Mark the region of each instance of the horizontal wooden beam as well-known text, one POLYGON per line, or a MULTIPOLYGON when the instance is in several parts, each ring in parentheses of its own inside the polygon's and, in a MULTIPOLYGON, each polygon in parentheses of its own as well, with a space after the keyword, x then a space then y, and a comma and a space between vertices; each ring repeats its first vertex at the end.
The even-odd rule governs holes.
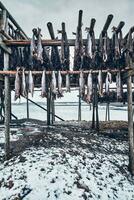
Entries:
MULTIPOLYGON (((120 72, 118 71, 124 72, 129 70, 129 68, 127 68, 120 70, 116 69, 110 70, 102 70, 102 73, 110 72, 111 73, 115 73, 120 72)), ((7 70, 9 71, 4 70, 3 72, 1 69, 0 74, 5 75, 15 75, 17 71, 13 71, 7 70)), ((79 71, 61 71, 61 74, 65 75, 68 74, 80 74, 81 70, 79 71)), ((94 74, 94 73, 98 73, 100 71, 98 70, 83 70, 81 71, 85 74, 88 74, 90 72, 94 74)), ((33 76, 34 75, 37 75, 42 74, 42 71, 32 71, 33 76)), ((51 71, 46 71, 46 74, 50 74, 53 72, 51 71)), ((28 74, 29 72, 30 71, 25 71, 25 74, 28 74)), ((22 72, 23 71, 19 71, 21 75, 22 72)), ((55 71, 56 73, 58 72, 56 71, 55 71)))
MULTIPOLYGON (((4 40, 3 43, 4 41, 5 45, 10 46, 26 46, 30 45, 31 41, 29 40, 4 40)), ((61 40, 53 40, 49 39, 51 40, 42 40, 42 45, 45 46, 61 46, 61 40)), ((69 39, 68 41, 68 45, 71 46, 75 46, 75 39, 69 39)), ((84 39, 83 42, 84 45, 86 45, 86 39, 84 39)))

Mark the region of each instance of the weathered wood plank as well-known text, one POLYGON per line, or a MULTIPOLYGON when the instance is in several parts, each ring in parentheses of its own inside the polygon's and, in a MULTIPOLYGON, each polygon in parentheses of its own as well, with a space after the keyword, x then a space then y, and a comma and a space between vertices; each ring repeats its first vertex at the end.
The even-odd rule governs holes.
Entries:
MULTIPOLYGON (((6 75, 5 78, 5 123, 4 121, 5 127, 5 159, 9 159, 10 157, 10 112, 11 110, 10 105, 11 107, 10 98, 10 80, 9 75, 6 75)), ((7 70, 8 70, 9 62, 9 54, 5 53, 4 54, 4 69, 7 70)))
POLYGON ((129 144, 129 167, 132 174, 133 176, 134 174, 134 140, 133 125, 133 114, 132 99, 132 87, 131 76, 128 76, 127 83, 128 100, 128 128, 129 144))

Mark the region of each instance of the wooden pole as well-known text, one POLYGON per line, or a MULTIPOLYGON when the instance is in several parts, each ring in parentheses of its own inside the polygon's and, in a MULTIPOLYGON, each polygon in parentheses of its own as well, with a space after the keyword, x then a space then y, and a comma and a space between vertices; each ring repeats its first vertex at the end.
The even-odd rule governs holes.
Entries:
POLYGON ((108 121, 110 121, 110 103, 108 101, 108 121))
POLYGON ((106 112, 105 117, 105 121, 107 121, 107 102, 106 104, 106 112))
POLYGON ((46 84, 47 90, 47 125, 49 126, 51 123, 51 119, 50 115, 51 109, 51 104, 50 106, 51 102, 51 93, 50 89, 51 91, 50 86, 50 82, 49 73, 46 77, 47 81, 46 82, 47 86, 46 84))
POLYGON ((98 99, 97 84, 97 77, 94 73, 93 80, 93 107, 92 122, 92 128, 97 130, 98 132, 99 130, 99 122, 98 107, 98 99))
POLYGON ((50 120, 51 122, 50 115, 50 111, 51 113, 50 108, 51 110, 50 101, 50 97, 51 99, 50 94, 50 90, 48 90, 47 101, 47 125, 50 125, 50 120))
POLYGON ((55 118, 55 103, 53 98, 51 98, 51 105, 52 103, 51 107, 52 117, 52 124, 54 124, 55 118))
MULTIPOLYGON (((96 79, 95 86, 95 100, 96 114, 96 130, 99 131, 99 121, 98 108, 98 99, 97 86, 97 81, 96 79)), ((96 78, 97 80, 97 77, 96 78)))
POLYGON ((106 112, 105 121, 110 121, 110 109, 109 104, 111 103, 107 102, 106 105, 106 112))
MULTIPOLYGON (((5 124, 4 122, 5 126, 5 159, 9 159, 10 157, 10 110, 11 112, 10 105, 10 80, 9 75, 6 75, 5 78, 4 83, 5 81, 5 124)), ((8 70, 9 64, 9 55, 6 53, 4 53, 4 69, 7 70, 8 70)))
POLYGON ((2 94, 3 96, 2 92, 3 93, 1 85, 1 82, 0 85, 0 112, 1 122, 3 120, 2 111, 3 108, 2 103, 3 105, 2 98, 2 94))
POLYGON ((26 103, 27 115, 27 121, 29 118, 29 102, 28 97, 28 93, 27 91, 26 103))
POLYGON ((79 92, 79 96, 78 109, 78 121, 81 121, 81 100, 80 89, 79 92))
POLYGON ((93 104, 92 102, 93 107, 92 118, 92 129, 96 128, 95 127, 95 86, 93 82, 93 104))
POLYGON ((12 119, 12 114, 11 116, 12 111, 12 107, 11 96, 11 90, 10 77, 9 80, 9 90, 10 90, 9 94, 9 98, 10 102, 9 101, 10 105, 10 122, 12 119))
POLYGON ((50 87, 50 124, 53 124, 53 102, 51 89, 50 87))
POLYGON ((132 87, 131 76, 129 76, 127 80, 127 84, 128 100, 128 129, 129 145, 129 167, 130 171, 132 174, 133 176, 134 174, 134 135, 133 130, 134 132, 133 127, 133 114, 132 99, 132 87))

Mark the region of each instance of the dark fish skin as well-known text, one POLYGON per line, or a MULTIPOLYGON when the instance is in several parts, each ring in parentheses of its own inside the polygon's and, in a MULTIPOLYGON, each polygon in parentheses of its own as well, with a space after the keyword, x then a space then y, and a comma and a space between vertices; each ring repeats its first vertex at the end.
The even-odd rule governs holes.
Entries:
POLYGON ((27 97, 26 84, 25 70, 26 69, 23 69, 22 74, 22 95, 25 97, 27 97))
POLYGON ((56 86, 56 80, 55 71, 52 71, 52 75, 51 88, 53 98, 56 99, 56 93, 57 95, 56 86))
POLYGON ((87 90, 86 101, 87 103, 91 103, 92 97, 92 88, 93 90, 92 86, 93 88, 92 81, 92 74, 93 73, 89 72, 87 82, 87 90))
POLYGON ((70 87, 70 80, 68 72, 66 75, 66 92, 71 92, 70 87))
POLYGON ((61 73, 62 72, 58 71, 58 92, 57 97, 59 98, 63 97, 62 83, 62 78, 61 73))
POLYGON ((15 95, 14 100, 18 100, 16 99, 20 98, 21 88, 21 82, 19 72, 19 68, 17 68, 17 70, 15 78, 15 95))
POLYGON ((42 73, 41 87, 41 97, 44 97, 42 98, 47 97, 46 84, 46 73, 45 69, 42 73))
POLYGON ((84 79, 84 75, 82 71, 80 71, 79 84, 79 88, 80 96, 83 98, 85 95, 85 88, 84 79))
POLYGON ((98 86, 99 94, 102 98, 103 94, 103 83, 102 76, 102 72, 103 71, 99 70, 98 79, 98 86))
MULTIPOLYGON (((41 42, 41 37, 40 32, 38 38, 37 51, 37 60, 38 60, 42 63, 43 63, 43 59, 42 54, 43 50, 41 42)), ((41 30, 40 29, 40 31, 41 31, 41 30)))
POLYGON ((120 71, 118 72, 117 73, 116 79, 117 91, 117 100, 121 100, 122 98, 122 88, 121 75, 120 71))
POLYGON ((33 80, 32 71, 29 71, 29 92, 30 92, 32 97, 33 97, 34 89, 34 84, 33 80))

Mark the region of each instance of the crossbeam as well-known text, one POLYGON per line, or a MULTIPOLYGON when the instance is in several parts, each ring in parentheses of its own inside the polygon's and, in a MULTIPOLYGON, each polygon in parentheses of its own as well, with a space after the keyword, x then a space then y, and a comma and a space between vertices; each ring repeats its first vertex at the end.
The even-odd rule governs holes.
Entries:
MULTIPOLYGON (((4 40, 5 45, 10 46, 26 46, 30 45, 31 41, 29 40, 4 40)), ((43 38, 42 42, 42 46, 61 46, 62 43, 63 45, 63 41, 61 40, 52 39, 50 40, 51 39, 47 40, 49 39, 45 40, 43 38)), ((75 46, 75 39, 68 39, 68 45, 71 46, 75 46)), ((83 39, 83 44, 86 45, 87 40, 85 39, 83 39)))
MULTIPOLYGON (((130 70, 132 70, 132 69, 125 67, 127 68, 121 69, 123 70, 116 69, 108 70, 110 69, 106 70, 101 70, 103 74, 104 73, 108 72, 112 73, 116 73, 120 71, 123 72, 130 70)), ((3 72, 1 69, 0 74, 5 75, 15 75, 17 71, 15 70, 16 71, 7 70, 9 71, 4 70, 3 72)), ((80 74, 81 71, 65 71, 61 71, 61 74, 65 74, 63 75, 70 74, 80 74)), ((82 71, 84 74, 88 74, 89 72, 93 73, 97 73, 100 71, 98 70, 82 70, 82 71)), ((38 74, 42 74, 42 71, 32 71, 33 76, 34 75, 38 74)), ((52 71, 46 71, 46 74, 52 74, 52 71)), ((25 71, 25 74, 28 74, 29 72, 30 71, 25 71)), ((22 72, 23 71, 19 71, 20 75, 22 72)), ((55 71, 56 73, 58 72, 56 71, 55 71)))

